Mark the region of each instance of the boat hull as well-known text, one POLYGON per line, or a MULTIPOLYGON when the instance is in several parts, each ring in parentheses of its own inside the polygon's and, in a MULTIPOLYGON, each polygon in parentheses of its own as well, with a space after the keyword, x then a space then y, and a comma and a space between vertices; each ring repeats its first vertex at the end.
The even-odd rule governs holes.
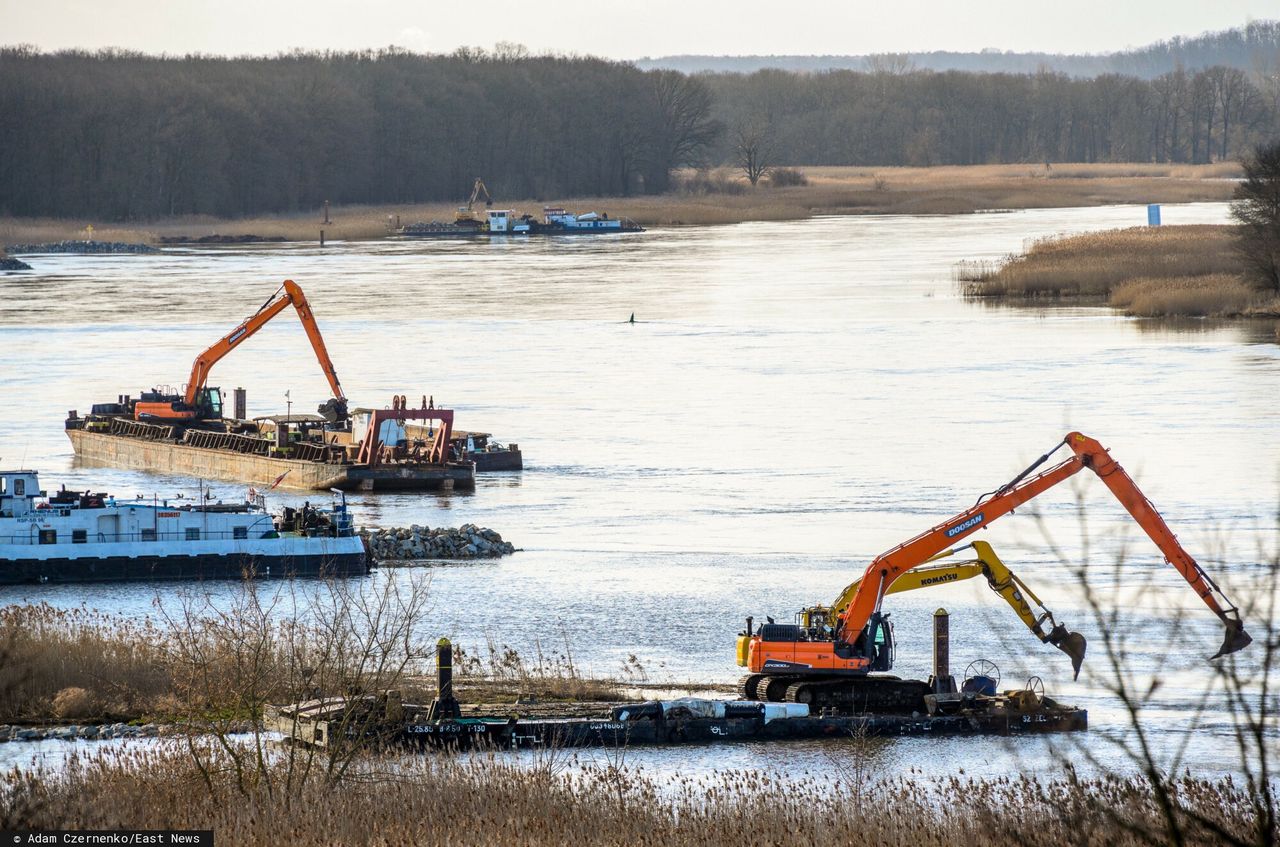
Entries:
POLYGON ((285 488, 322 491, 335 488, 352 491, 401 490, 471 490, 475 487, 474 466, 469 463, 412 467, 389 465, 370 468, 365 466, 278 458, 162 441, 143 439, 73 428, 66 431, 78 459, 87 463, 208 479, 218 479, 255 484, 269 484, 284 475, 280 484, 285 488))
POLYGON ((369 571, 367 556, 362 551, 283 555, 261 555, 241 553, 202 553, 186 555, 111 555, 91 558, 83 557, 16 558, 0 561, 0 585, 134 581, 235 579, 259 579, 293 577, 341 577, 366 575, 369 571))

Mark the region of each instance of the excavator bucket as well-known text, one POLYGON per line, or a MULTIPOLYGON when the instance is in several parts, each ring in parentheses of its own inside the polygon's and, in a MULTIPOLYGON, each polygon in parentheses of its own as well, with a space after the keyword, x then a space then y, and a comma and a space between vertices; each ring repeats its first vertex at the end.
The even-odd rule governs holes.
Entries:
POLYGON ((1074 678, 1078 680, 1078 675, 1086 653, 1087 645, 1085 637, 1077 632, 1069 631, 1060 624, 1056 624, 1046 640, 1069 656, 1072 663, 1074 678))
POLYGON ((1252 641, 1252 637, 1243 630, 1243 621, 1237 618, 1224 617, 1223 620, 1226 626, 1224 641, 1220 649, 1211 659, 1216 659, 1247 647, 1252 641))

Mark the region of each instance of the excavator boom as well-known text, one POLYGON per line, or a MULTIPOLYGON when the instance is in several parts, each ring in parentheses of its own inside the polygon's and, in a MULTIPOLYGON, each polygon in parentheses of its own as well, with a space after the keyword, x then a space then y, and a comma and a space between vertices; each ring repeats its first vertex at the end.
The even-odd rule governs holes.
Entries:
MULTIPOLYGON (((1074 673, 1077 677, 1088 645, 1084 637, 1060 624, 1029 587, 1007 567, 987 542, 975 540, 972 544, 946 550, 930 558, 925 564, 904 572, 886 590, 885 594, 895 594, 963 581, 982 575, 995 593, 1001 596, 1032 633, 1043 642, 1053 645, 1071 658, 1074 673), (937 565, 930 564, 957 554, 971 547, 977 556, 973 560, 937 565), (1038 614, 1032 607, 1031 602, 1041 610, 1038 614)), ((857 591, 862 582, 861 578, 845 589, 835 603, 824 611, 837 616, 843 612, 848 601, 857 591)))
POLYGON ((884 595, 899 576, 1087 467, 1096 473, 1208 607, 1221 619, 1226 628, 1224 643, 1214 658, 1245 648, 1253 639, 1245 632, 1237 609, 1229 603, 1219 588, 1177 540, 1165 522, 1125 471, 1113 460, 1098 441, 1073 431, 1065 439, 1007 484, 980 499, 975 506, 878 556, 868 567, 856 589, 842 593, 837 637, 852 642, 878 610, 884 595), (1045 471, 1031 475, 1065 443, 1075 455, 1045 471))
POLYGON ((280 289, 257 312, 200 354, 193 364, 185 392, 186 405, 193 405, 206 384, 213 365, 254 334, 290 305, 296 310, 336 400, 345 406, 346 399, 339 382, 336 371, 310 307, 300 287, 291 280, 285 280, 280 289))

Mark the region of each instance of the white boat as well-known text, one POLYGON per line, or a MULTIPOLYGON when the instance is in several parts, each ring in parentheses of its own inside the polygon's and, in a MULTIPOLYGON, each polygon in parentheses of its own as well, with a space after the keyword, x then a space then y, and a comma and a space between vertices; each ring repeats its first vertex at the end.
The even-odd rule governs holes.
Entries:
POLYGON ((251 490, 243 503, 156 500, 119 500, 103 493, 57 491, 51 498, 41 490, 37 471, 0 471, 0 584, 107 581, 361 575, 369 572, 369 561, 362 538, 355 533, 343 493, 337 490, 331 507, 285 508, 278 517, 267 511, 263 496, 251 490))

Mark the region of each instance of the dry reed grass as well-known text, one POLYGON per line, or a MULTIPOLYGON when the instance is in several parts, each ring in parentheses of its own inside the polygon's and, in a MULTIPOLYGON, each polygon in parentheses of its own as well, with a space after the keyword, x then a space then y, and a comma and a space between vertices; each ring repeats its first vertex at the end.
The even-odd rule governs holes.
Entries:
POLYGON ((1001 262, 962 262, 956 267, 955 277, 967 296, 1018 300, 1079 299, 1103 301, 1134 316, 1155 317, 1188 316, 1266 316, 1280 309, 1274 298, 1251 289, 1242 277, 1243 266, 1235 247, 1234 229, 1229 226, 1188 226, 1139 227, 1054 237, 1031 242, 1024 253, 1001 262))
POLYGON ((104 718, 127 720, 174 706, 175 685, 159 628, 150 620, 136 621, 85 609, 61 610, 42 604, 33 606, 8 606, 0 609, 0 690, 0 722, 39 718, 104 718))
MULTIPOLYGON (((309 673, 304 680, 295 666, 314 665, 315 636, 288 623, 271 623, 261 606, 251 603, 236 616, 201 615, 132 619, 82 608, 63 611, 44 604, 3 607, 0 618, 0 722, 51 722, 77 720, 177 720, 200 716, 253 717, 259 701, 280 703, 310 695, 318 683, 331 695, 368 671, 343 673, 342 667, 309 673), (236 697, 249 682, 254 694, 250 702, 236 697), (261 679, 242 679, 250 665, 261 679), (247 652, 256 643, 257 655, 247 652)), ((648 681, 643 666, 633 656, 613 679, 582 674, 566 641, 560 648, 547 649, 535 642, 530 659, 506 645, 487 644, 487 650, 473 655, 458 650, 456 658, 456 695, 465 703, 601 703, 634 700, 634 687, 648 681)), ((435 693, 434 674, 406 673, 394 681, 408 701, 427 702, 435 693)), ((330 646, 327 665, 340 666, 340 651, 330 646)))
MULTIPOLYGON (((751 187, 726 168, 704 174, 688 171, 676 174, 676 189, 667 194, 650 196, 499 199, 496 205, 538 214, 543 205, 553 204, 580 211, 595 210, 630 218, 645 226, 704 225, 800 219, 823 214, 956 214, 995 209, 1089 206, 1123 203, 1224 201, 1230 198, 1238 165, 1226 163, 1200 166, 1137 164, 1058 164, 1047 170, 1041 165, 995 165, 916 168, 803 167, 807 185, 751 187)), ((324 226, 320 210, 229 219, 185 217, 148 222, 143 228, 96 228, 94 237, 103 240, 154 242, 163 236, 254 235, 306 242, 318 240, 322 227, 328 241, 378 239, 388 234, 388 222, 452 221, 456 203, 335 206, 330 211, 331 223, 324 226)), ((0 218, 0 244, 43 242, 85 237, 84 228, 95 221, 0 218)))
MULTIPOLYGON (((1116 778, 1051 782, 1027 776, 989 779, 919 773, 849 785, 836 773, 786 781, 759 770, 658 780, 627 764, 620 751, 603 764, 561 762, 527 767, 502 758, 367 758, 348 769, 339 781, 317 777, 287 780, 278 772, 249 783, 233 777, 228 757, 210 753, 209 768, 201 774, 183 753, 152 750, 76 758, 62 773, 14 770, 0 778, 0 827, 11 829, 212 829, 218 842, 243 846, 348 844, 411 845, 777 845, 789 844, 944 845, 1100 844, 1119 845, 1162 843, 1163 820, 1151 793, 1141 781, 1116 778)), ((1248 793, 1229 781, 1185 778, 1172 781, 1183 807, 1201 813, 1228 832, 1251 838, 1258 823, 1248 793)), ((1185 844, 1220 843, 1203 826, 1188 821, 1185 844)))

